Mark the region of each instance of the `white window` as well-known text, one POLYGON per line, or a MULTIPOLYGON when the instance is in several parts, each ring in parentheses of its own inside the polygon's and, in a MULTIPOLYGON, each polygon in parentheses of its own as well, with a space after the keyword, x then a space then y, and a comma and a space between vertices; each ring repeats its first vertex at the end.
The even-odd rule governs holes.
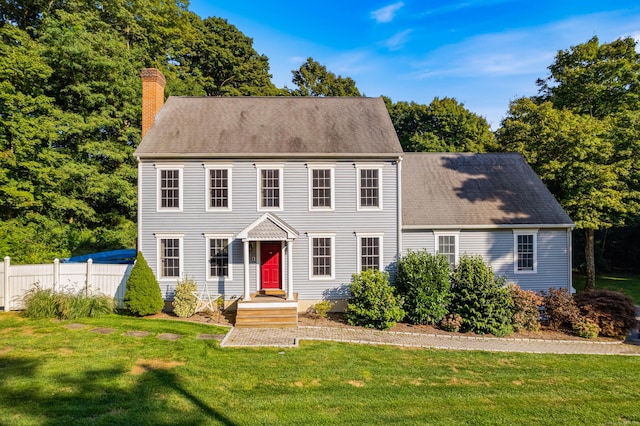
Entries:
POLYGON ((283 208, 283 201, 282 197, 283 193, 283 170, 282 166, 261 165, 257 167, 258 191, 258 211, 281 211, 283 208))
POLYGON ((537 230, 532 231, 522 231, 514 232, 514 273, 537 273, 537 230))
POLYGON ((382 234, 366 234, 362 233, 357 235, 358 241, 358 271, 362 272, 369 269, 373 269, 382 270, 383 252, 383 239, 382 234))
POLYGON ((180 279, 183 267, 183 260, 182 256, 183 250, 183 238, 182 234, 156 234, 157 241, 158 265, 157 267, 159 280, 168 279, 180 279))
POLYGON ((334 209, 334 167, 331 165, 326 166, 320 165, 309 165, 309 210, 322 210, 329 211, 334 209))
POLYGON ((156 165, 157 175, 157 186, 158 190, 157 197, 158 201, 157 210, 165 210, 182 211, 183 199, 183 166, 179 165, 156 165))
POLYGON ((231 246, 232 240, 231 236, 214 234, 204 234, 207 242, 207 280, 213 280, 223 278, 227 280, 232 280, 232 244, 231 246))
POLYGON ((335 265, 334 261, 335 257, 334 252, 335 249, 334 244, 335 234, 309 234, 309 280, 335 279, 335 265))
POLYGON ((458 255, 459 251, 458 248, 459 232, 434 232, 435 242, 435 250, 436 254, 444 255, 452 268, 456 266, 458 262, 458 255))
POLYGON ((232 211, 232 194, 231 190, 232 186, 232 172, 231 165, 205 165, 206 176, 207 200, 206 211, 232 211))
POLYGON ((357 190, 358 210, 382 210, 382 167, 380 166, 360 164, 362 165, 356 165, 357 177, 357 190))

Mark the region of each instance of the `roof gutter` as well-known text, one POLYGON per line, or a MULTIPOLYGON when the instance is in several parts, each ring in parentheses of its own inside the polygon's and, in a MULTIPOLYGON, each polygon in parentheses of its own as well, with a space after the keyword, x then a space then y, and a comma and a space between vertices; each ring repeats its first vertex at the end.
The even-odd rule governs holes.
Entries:
POLYGON ((383 159, 398 160, 402 157, 402 153, 281 153, 203 153, 142 153, 136 152, 133 154, 141 160, 152 160, 165 159, 170 160, 197 159, 201 160, 210 159, 249 159, 253 160, 258 159, 307 159, 311 158, 316 159, 347 159, 351 160, 358 159, 383 159))
POLYGON ((464 225, 457 224, 443 225, 403 225, 401 229, 408 231, 437 230, 454 229, 480 230, 487 229, 555 229, 564 228, 574 229, 576 224, 570 223, 565 223, 563 224, 490 224, 482 225, 484 224, 464 225))

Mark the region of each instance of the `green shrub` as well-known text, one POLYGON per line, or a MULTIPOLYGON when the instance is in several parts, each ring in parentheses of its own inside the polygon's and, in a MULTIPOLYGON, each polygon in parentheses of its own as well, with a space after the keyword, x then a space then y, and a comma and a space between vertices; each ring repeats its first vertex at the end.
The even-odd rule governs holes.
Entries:
POLYGON ((463 321, 461 330, 482 334, 489 333, 499 336, 505 336, 512 332, 511 322, 512 318, 512 303, 508 289, 504 285, 506 280, 502 278, 495 278, 491 267, 485 264, 481 256, 462 255, 458 265, 452 274, 452 312, 461 316, 463 321))
POLYGON ((309 311, 311 314, 319 318, 326 318, 328 313, 335 303, 328 300, 324 300, 317 303, 310 308, 309 311))
POLYGON ((125 306, 133 315, 143 316, 155 314, 161 311, 164 306, 164 302, 159 285, 152 271, 148 265, 141 252, 137 252, 136 260, 126 284, 126 289, 124 301, 125 306))
POLYGON ((405 299, 403 308, 406 312, 406 317, 409 322, 416 324, 436 324, 447 314, 451 298, 450 270, 447 258, 442 255, 432 255, 425 250, 415 252, 410 251, 398 261, 395 282, 397 292, 405 299))
POLYGON ((573 330, 573 324, 576 324, 583 318, 572 296, 566 288, 558 289, 550 288, 544 296, 544 309, 548 322, 550 328, 554 330, 563 329, 573 330))
POLYGON ((578 307, 583 315, 592 320, 599 326, 601 335, 611 337, 624 337, 628 331, 634 329, 636 325, 636 310, 634 302, 631 298, 622 293, 610 290, 602 289, 596 289, 575 295, 574 299, 578 307))
POLYGON ((376 270, 370 269, 358 274, 354 274, 352 283, 350 287, 351 294, 346 311, 346 317, 349 324, 369 328, 386 329, 392 327, 405 316, 402 306, 402 298, 394 295, 393 288, 389 283, 389 274, 376 270))
POLYGON ((176 289, 173 304, 174 313, 179 317, 187 318, 195 314, 198 300, 197 296, 193 293, 198 290, 197 284, 194 280, 187 277, 183 280, 179 280, 176 286, 176 289))
POLYGON ((574 323, 572 327, 575 334, 580 337, 589 339, 593 339, 597 337, 600 331, 600 327, 598 326, 597 322, 591 319, 587 318, 582 318, 575 323, 574 323))
POLYGON ((509 283, 508 288, 513 303, 512 312, 512 324, 515 331, 519 331, 523 330, 530 331, 539 331, 540 328, 539 315, 540 317, 539 308, 543 303, 543 297, 535 292, 521 289, 517 284, 509 283))
POLYGON ((50 289, 42 289, 37 283, 33 288, 26 292, 22 300, 24 308, 24 315, 30 318, 57 318, 62 320, 104 316, 114 311, 115 305, 112 299, 104 295, 88 295, 83 291, 76 294, 65 292, 56 292, 50 289))

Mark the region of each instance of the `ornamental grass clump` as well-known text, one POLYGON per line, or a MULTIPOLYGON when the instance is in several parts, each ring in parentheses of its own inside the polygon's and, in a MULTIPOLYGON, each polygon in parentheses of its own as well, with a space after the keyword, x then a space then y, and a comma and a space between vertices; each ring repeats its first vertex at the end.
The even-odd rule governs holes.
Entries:
POLYGON ((125 306, 133 315, 144 316, 155 314, 161 311, 164 306, 164 302, 159 285, 152 271, 148 265, 141 252, 137 252, 136 260, 126 284, 126 291, 124 301, 125 306))
POLYGON ((62 320, 100 317, 114 312, 115 306, 113 299, 101 294, 88 294, 83 290, 75 294, 67 291, 56 291, 52 289, 43 289, 36 283, 30 290, 25 293, 22 300, 24 309, 23 314, 27 317, 36 319, 49 318, 56 318, 62 320))
POLYGON ((490 266, 485 263, 481 256, 462 255, 458 265, 452 274, 452 312, 462 316, 462 331, 468 331, 480 334, 492 334, 496 336, 504 336, 512 333, 512 301, 508 290, 505 286, 505 279, 495 277, 490 266))
POLYGON ((451 298, 450 270, 447 258, 442 255, 433 255, 424 250, 419 251, 410 251, 398 261, 395 281, 395 285, 399 295, 403 297, 407 320, 414 324, 436 324, 447 314, 451 298))
POLYGON ((359 274, 352 275, 353 280, 350 287, 351 295, 348 302, 346 313, 346 317, 349 324, 369 328, 384 329, 391 328, 404 318, 405 313, 402 307, 403 299, 395 295, 393 288, 389 282, 389 275, 378 270, 369 269, 359 274))
POLYGON ((192 279, 187 277, 183 280, 179 280, 176 286, 176 289, 173 304, 174 313, 179 317, 186 318, 190 317, 195 314, 197 306, 198 299, 195 293, 198 289, 197 283, 192 279))

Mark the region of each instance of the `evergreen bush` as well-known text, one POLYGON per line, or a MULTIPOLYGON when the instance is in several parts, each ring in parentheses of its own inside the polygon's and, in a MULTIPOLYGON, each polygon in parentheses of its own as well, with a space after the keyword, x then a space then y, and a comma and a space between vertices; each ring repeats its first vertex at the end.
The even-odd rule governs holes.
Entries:
POLYGON ((346 313, 348 324, 370 328, 385 329, 392 327, 406 315, 402 307, 402 298, 394 295, 393 287, 389 284, 389 275, 378 270, 369 269, 359 274, 354 274, 352 283, 350 287, 351 295, 348 302, 346 313))
POLYGON ((175 314, 179 317, 188 318, 195 314, 198 300, 197 296, 194 294, 198 289, 197 283, 192 279, 187 277, 183 280, 178 281, 173 302, 173 309, 175 314))
POLYGON ((601 335, 609 337, 623 337, 636 326, 636 310, 634 302, 631 298, 622 293, 605 289, 595 289, 574 296, 575 301, 582 314, 596 323, 599 327, 601 335))
POLYGON ((461 330, 481 334, 490 333, 500 337, 512 333, 512 301, 508 290, 505 286, 506 279, 495 277, 490 266, 486 265, 481 256, 462 255, 459 262, 452 275, 452 312, 461 316, 463 321, 461 330))
POLYGON ((412 324, 436 324, 447 314, 451 298, 450 270, 447 258, 442 255, 432 255, 425 250, 419 251, 410 251, 398 261, 395 283, 398 294, 402 296, 404 300, 403 308, 406 312, 406 317, 412 324))
POLYGON ((141 252, 138 251, 135 263, 126 284, 126 289, 124 301, 125 306, 133 315, 143 316, 155 314, 161 311, 164 306, 164 303, 158 282, 143 256, 141 252))

